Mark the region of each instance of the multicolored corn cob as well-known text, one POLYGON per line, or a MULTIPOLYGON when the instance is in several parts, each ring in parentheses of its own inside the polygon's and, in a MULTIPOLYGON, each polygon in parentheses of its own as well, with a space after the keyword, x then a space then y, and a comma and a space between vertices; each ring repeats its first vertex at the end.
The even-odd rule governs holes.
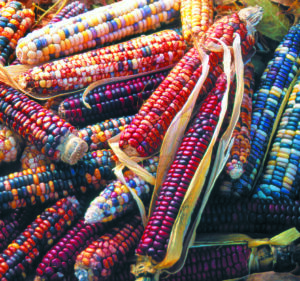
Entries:
MULTIPOLYGON (((173 119, 183 106, 191 93, 196 83, 202 72, 202 68, 197 49, 193 48, 186 53, 184 57, 180 60, 167 77, 159 86, 150 97, 142 106, 138 113, 132 122, 121 134, 119 145, 129 156, 139 156, 146 157, 158 151, 167 130, 173 119)), ((222 71, 215 59, 214 53, 210 57, 210 73, 203 86, 200 98, 203 98, 211 89, 215 81, 222 71)))
POLYGON ((49 249, 58 238, 62 236, 67 229, 69 227, 73 224, 78 215, 79 209, 79 204, 75 198, 70 197, 59 200, 51 207, 48 208, 35 219, 0 255, 0 276, 1 280, 25 280, 33 265, 39 257, 49 249))
POLYGON ((165 78, 168 72, 166 71, 155 74, 143 76, 139 78, 129 80, 125 82, 118 82, 98 87, 94 89, 84 98, 82 93, 69 96, 63 101, 59 107, 59 111, 58 112, 61 117, 73 124, 77 125, 94 123, 108 118, 119 117, 124 115, 135 114, 142 105, 165 78), (87 108, 84 102, 87 102, 91 108, 87 108))
POLYGON ((184 39, 188 42, 192 43, 192 34, 198 38, 204 35, 204 33, 208 30, 209 26, 213 24, 213 0, 181 0, 181 5, 180 12, 181 16, 182 28, 184 39))
POLYGON ((51 162, 49 158, 45 155, 40 152, 41 151, 37 149, 35 145, 28 143, 23 152, 20 159, 21 164, 21 168, 22 170, 31 169, 36 169, 41 166, 45 166, 50 164, 51 162))
POLYGON ((88 11, 84 3, 83 3, 79 1, 75 1, 65 6, 58 14, 53 17, 49 23, 49 24, 53 24, 57 22, 71 18, 84 13, 88 11))
POLYGON ((123 43, 90 51, 63 59, 58 60, 35 67, 18 76, 18 82, 22 89, 31 91, 34 93, 43 94, 77 90, 87 86, 91 83, 103 79, 121 76, 126 76, 160 69, 175 63, 183 56, 186 46, 182 37, 172 30, 167 30, 146 36, 142 36, 123 43))
POLYGON ((107 141, 114 136, 118 134, 133 120, 134 116, 128 116, 107 120, 93 125, 89 125, 86 127, 78 131, 78 136, 85 141, 88 145, 88 151, 93 151, 103 149, 108 149, 109 146, 107 141))
POLYGON ((74 265, 78 254, 94 241, 103 233, 105 228, 103 224, 92 224, 88 225, 84 224, 84 220, 81 219, 49 250, 37 267, 36 272, 36 276, 34 281, 61 280, 70 279, 74 274, 74 265))
MULTIPOLYGON (((142 107, 133 122, 122 132, 119 146, 130 156, 135 156, 137 155, 145 157, 157 152, 161 144, 168 127, 179 110, 180 110, 190 94, 200 75, 202 70, 197 50, 193 47, 181 60, 142 107)), ((208 32, 209 36, 202 36, 203 45, 207 48, 211 49, 214 37, 219 39, 231 47, 236 33, 240 34, 241 39, 242 54, 245 59, 253 49, 255 41, 253 31, 250 27, 254 29, 252 26, 257 21, 252 19, 245 13, 240 16, 236 14, 222 18, 209 28, 208 32)), ((203 98, 211 89, 213 84, 220 73, 218 66, 224 56, 220 49, 221 47, 217 45, 219 53, 214 52, 210 52, 209 64, 210 68, 210 76, 205 82, 200 96, 203 98)), ((258 16, 254 19, 260 19, 262 12, 257 8, 250 10, 258 16)))
POLYGON ((0 164, 3 164, 3 162, 8 163, 14 162, 17 160, 18 156, 20 153, 23 145, 23 141, 21 137, 17 134, 8 128, 7 126, 0 124, 0 164))
POLYGON ((114 174, 112 170, 115 166, 118 158, 113 154, 111 150, 98 150, 86 155, 83 160, 72 166, 62 163, 62 162, 39 167, 35 170, 28 169, 21 172, 13 173, 0 178, 0 201, 1 203, 0 210, 14 209, 33 205, 46 202, 52 199, 57 199, 71 195, 84 193, 88 192, 97 191, 106 185, 108 181, 115 178, 114 174))
POLYGON ((291 27, 288 33, 283 39, 275 51, 274 57, 269 63, 261 79, 261 83, 258 91, 254 94, 253 99, 251 131, 251 149, 245 172, 239 180, 233 183, 233 194, 238 196, 247 195, 252 188, 258 172, 260 169, 269 141, 270 135, 272 131, 274 122, 280 107, 283 99, 287 92, 289 86, 299 69, 300 62, 299 58, 300 50, 300 24, 291 27))
POLYGON ((30 29, 34 22, 35 18, 34 12, 30 9, 24 9, 22 3, 15 1, 8 1, 5 6, 1 8, 0 13, 0 64, 5 66, 10 58, 11 60, 13 55, 16 48, 18 42, 30 29))
POLYGON ((264 168, 260 178, 258 184, 255 188, 253 197, 276 199, 285 198, 294 200, 299 198, 299 184, 300 162, 300 125, 298 121, 300 117, 300 113, 299 109, 300 105, 300 76, 299 76, 293 88, 277 129, 275 139, 273 140, 269 155, 267 164, 264 168))
POLYGON ((250 141, 250 132, 252 109, 252 98, 254 86, 254 81, 253 77, 254 73, 254 66, 250 63, 245 66, 244 75, 244 93, 241 108, 240 116, 233 133, 232 136, 234 138, 234 142, 225 168, 226 172, 232 179, 236 179, 240 178, 245 169, 246 162, 248 157, 250 153, 251 146, 250 141))
POLYGON ((284 200, 275 201, 270 199, 261 199, 218 197, 213 197, 207 204, 202 215, 200 223, 197 230, 198 233, 248 233, 277 234, 292 227, 300 228, 300 201, 284 200))
POLYGON ((118 223, 118 227, 115 227, 92 243, 77 256, 75 267, 75 275, 79 281, 90 280, 98 281, 109 277, 112 273, 115 267, 125 261, 127 257, 134 253, 134 251, 143 232, 143 228, 140 217, 136 216, 130 216, 124 220, 123 220, 118 223))
POLYGON ((152 214, 145 229, 144 233, 137 250, 137 254, 150 256, 155 262, 159 262, 164 259, 172 227, 178 213, 179 209, 192 178, 205 153, 210 142, 216 126, 218 122, 219 116, 221 109, 221 104, 226 85, 226 76, 223 72, 219 77, 214 88, 205 99, 199 108, 197 114, 193 120, 190 127, 183 138, 168 172, 163 183, 154 206, 152 214))
MULTIPOLYGON (((127 186, 120 181, 116 180, 108 184, 104 190, 90 203, 90 205, 86 211, 84 218, 86 223, 106 222, 114 220, 122 216, 130 211, 136 207, 136 203, 132 195, 127 186)), ((152 186, 143 180, 138 176, 129 170, 124 172, 124 177, 126 181, 128 186, 134 190, 139 198, 145 202, 149 200, 152 194, 152 186)), ((158 157, 154 157, 143 161, 142 166, 145 169, 154 176, 156 176, 156 173, 159 159, 158 157)))
POLYGON ((24 139, 33 144, 44 154, 52 160, 57 161, 62 160, 70 164, 75 164, 83 155, 87 150, 87 144, 75 135, 77 134, 75 127, 65 121, 50 111, 44 108, 38 103, 30 99, 25 95, 1 83, 0 88, 0 121, 7 125, 11 129, 23 137, 24 139))
POLYGON ((104 7, 101 7, 55 24, 48 25, 29 34, 19 42, 16 52, 18 57, 23 64, 37 64, 73 54, 73 53, 85 51, 89 49, 102 46, 105 44, 115 42, 132 35, 137 34, 141 34, 149 30, 158 28, 164 23, 170 23, 179 13, 179 0, 160 0, 156 1, 134 0, 124 0, 119 3, 104 7))

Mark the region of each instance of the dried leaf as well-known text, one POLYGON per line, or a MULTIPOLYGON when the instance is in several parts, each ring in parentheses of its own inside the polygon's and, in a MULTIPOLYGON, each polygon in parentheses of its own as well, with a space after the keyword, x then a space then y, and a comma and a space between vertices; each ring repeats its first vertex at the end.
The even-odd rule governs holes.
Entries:
POLYGON ((290 25, 288 18, 284 15, 282 11, 278 5, 274 4, 269 0, 243 0, 244 4, 245 2, 247 6, 253 6, 258 5, 262 7, 264 11, 263 17, 259 24, 256 27, 257 30, 261 32, 265 36, 277 41, 281 41, 281 40, 287 33, 289 29, 290 25))

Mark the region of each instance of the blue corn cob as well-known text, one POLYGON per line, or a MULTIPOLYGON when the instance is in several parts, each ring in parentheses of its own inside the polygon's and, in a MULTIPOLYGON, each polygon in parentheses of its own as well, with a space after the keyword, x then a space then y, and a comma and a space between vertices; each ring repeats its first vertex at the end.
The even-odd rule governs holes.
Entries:
MULTIPOLYGON (((136 205, 133 197, 128 188, 120 181, 116 180, 109 184, 107 186, 91 203, 85 214, 85 223, 107 222, 115 219, 122 216, 126 213, 133 209, 136 205)), ((129 170, 124 173, 124 177, 129 187, 130 187, 134 190, 141 200, 145 201, 150 199, 152 192, 152 186, 146 182, 129 170)), ((156 175, 156 173, 158 162, 158 157, 154 157, 144 161, 142 165, 146 170, 154 176, 156 175)))
POLYGON ((247 195, 252 188, 263 159, 265 153, 276 116, 289 86, 299 69, 300 59, 300 23, 290 28, 289 32, 277 48, 275 52, 274 57, 269 63, 261 79, 261 83, 258 91, 254 94, 253 101, 253 110, 251 128, 251 150, 248 160, 248 164, 245 168, 245 172, 240 179, 233 183, 233 194, 238 196, 247 195))

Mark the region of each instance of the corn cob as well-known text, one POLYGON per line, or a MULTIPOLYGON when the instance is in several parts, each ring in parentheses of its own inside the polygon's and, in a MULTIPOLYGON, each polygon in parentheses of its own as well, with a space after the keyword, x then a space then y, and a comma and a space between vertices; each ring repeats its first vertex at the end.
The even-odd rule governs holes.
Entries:
POLYGON ((27 275, 32 269, 32 265, 42 254, 46 252, 59 237, 64 234, 68 227, 72 225, 78 214, 79 205, 76 199, 70 197, 59 200, 59 201, 51 207, 48 208, 31 223, 0 255, 0 276, 1 280, 22 280, 26 279, 27 275))
MULTIPOLYGON (((120 181, 116 180, 108 184, 104 190, 91 202, 89 207, 86 211, 85 216, 85 222, 87 223, 106 222, 114 220, 122 216, 130 211, 136 207, 136 204, 132 195, 127 186, 120 181)), ((145 201, 149 201, 152 193, 152 186, 133 173, 133 172, 129 170, 124 173, 124 177, 129 187, 133 189, 141 200, 145 201)), ((154 176, 156 176, 157 167, 158 163, 158 157, 154 157, 147 160, 143 161, 142 166, 150 173, 154 176)))
POLYGON ((110 119, 93 125, 89 125, 86 127, 78 131, 78 136, 85 141, 88 145, 88 151, 93 151, 103 149, 108 149, 109 146, 107 141, 114 136, 118 134, 133 120, 134 116, 125 116, 127 117, 122 117, 114 119, 110 119))
POLYGON ((16 52, 18 57, 23 64, 36 64, 59 58, 59 57, 66 56, 89 49, 102 46, 105 44, 114 42, 135 34, 140 34, 152 29, 159 28, 161 23, 167 23, 175 19, 178 14, 179 6, 178 1, 174 0, 144 1, 146 0, 126 0, 117 4, 103 8, 101 7, 80 15, 58 23, 46 26, 29 34, 19 42, 16 52))
POLYGON ((230 155, 226 164, 226 173, 233 179, 237 179, 241 176, 244 171, 245 166, 249 155, 251 146, 250 143, 250 128, 251 124, 252 104, 252 99, 254 84, 253 76, 254 74, 254 67, 252 64, 248 64, 245 68, 244 73, 244 92, 240 116, 233 133, 232 137, 235 138, 234 143, 231 150, 230 155))
POLYGON ((204 33, 208 30, 209 26, 213 23, 213 0, 181 0, 181 7, 180 11, 181 15, 182 27, 184 39, 188 42, 192 42, 192 34, 199 38, 204 35, 204 33))
POLYGON ((34 281, 61 280, 70 279, 70 277, 74 275, 74 266, 76 257, 86 246, 90 244, 94 241, 103 233, 105 228, 103 224, 95 224, 85 225, 83 219, 81 219, 49 250, 37 267, 36 272, 36 276, 34 281))
POLYGON ((52 199, 56 199, 79 193, 91 192, 100 188, 107 184, 108 180, 114 179, 114 174, 112 170, 115 166, 117 159, 115 155, 109 150, 101 150, 87 154, 78 164, 71 166, 63 163, 51 164, 47 166, 38 167, 35 171, 30 169, 0 177, 0 193, 1 203, 0 210, 14 209, 46 202, 52 199))
POLYGON ((224 73, 218 78, 214 88, 201 105, 196 116, 184 137, 178 149, 173 162, 166 176, 155 204, 152 215, 149 220, 141 241, 137 250, 137 255, 147 255, 152 257, 154 261, 159 262, 164 258, 167 245, 169 241, 169 236, 172 229, 172 223, 174 222, 188 186, 197 168, 205 153, 214 131, 217 124, 221 108, 221 103, 226 86, 226 77, 224 73))
POLYGON ((79 281, 90 280, 98 281, 109 277, 112 273, 114 269, 119 264, 125 261, 130 254, 134 253, 134 250, 137 245, 142 233, 143 229, 140 218, 137 215, 132 217, 129 217, 125 220, 119 222, 117 227, 115 227, 95 241, 93 242, 77 256, 75 267, 75 274, 79 281))
POLYGON ((147 99, 163 80, 166 76, 168 72, 163 72, 153 75, 155 76, 146 75, 140 78, 128 80, 127 82, 119 82, 108 85, 101 86, 96 88, 87 95, 85 100, 82 93, 67 97, 61 104, 58 112, 61 117, 73 124, 79 125, 84 124, 89 124, 109 118, 132 114, 136 113, 143 103, 147 99), (90 109, 85 106, 84 101, 87 101, 91 107, 90 109))
POLYGON ((78 1, 75 1, 65 6, 58 14, 53 17, 49 23, 49 24, 53 24, 60 21, 71 18, 84 13, 88 11, 84 3, 82 3, 78 1))
POLYGON ((280 121, 279 127, 277 128, 276 135, 271 147, 267 164, 264 168, 258 184, 255 188, 255 193, 253 197, 266 198, 273 198, 277 199, 281 198, 285 198, 294 200, 299 197, 299 191, 298 186, 299 182, 300 162, 300 156, 299 151, 300 147, 299 143, 300 137, 300 125, 297 124, 300 117, 299 111, 300 101, 300 76, 299 76, 294 86, 280 121))
POLYGON ((34 12, 30 9, 24 9, 22 3, 15 1, 9 1, 0 11, 0 65, 6 65, 9 59, 11 59, 16 47, 19 40, 21 38, 29 31, 34 22, 34 12))
POLYGON ((275 234, 293 227, 300 228, 300 201, 284 200, 275 201, 270 199, 242 198, 235 198, 216 197, 209 201, 204 210, 197 232, 200 233, 250 233, 275 234))
MULTIPOLYGON (((188 98, 202 72, 202 66, 200 66, 200 59, 196 49, 192 48, 180 61, 172 70, 165 80, 159 86, 154 92, 149 99, 145 102, 132 122, 121 134, 119 145, 129 156, 135 156, 137 155, 145 157, 157 152, 161 144, 168 127, 177 113, 182 107, 188 98)), ((216 79, 222 71, 214 57, 214 53, 210 57, 210 73, 204 84, 200 97, 204 97, 211 88, 216 79)))
POLYGON ((3 162, 9 163, 14 162, 16 161, 21 151, 23 143, 23 140, 16 134, 6 126, 1 124, 0 125, 0 164, 3 164, 3 162))
POLYGON ((300 35, 300 24, 291 27, 291 28, 275 51, 274 57, 269 63, 261 79, 260 87, 253 97, 251 132, 250 131, 251 141, 251 149, 245 172, 239 180, 233 183, 233 194, 240 196, 241 195, 247 195, 252 188, 266 151, 275 118, 281 105, 283 99, 291 82, 299 69, 300 35))
POLYGON ((22 154, 20 159, 21 165, 21 169, 24 170, 31 169, 35 169, 41 166, 49 165, 51 162, 49 158, 43 154, 37 149, 35 145, 30 145, 32 144, 28 143, 25 148, 22 154))
POLYGON ((86 87, 91 83, 99 80, 119 76, 125 76, 160 69, 176 62, 182 57, 186 47, 182 37, 170 30, 166 30, 147 36, 142 36, 123 43, 98 49, 41 65, 28 70, 18 76, 18 82, 23 90, 29 90, 34 93, 43 94, 77 90, 86 87))
POLYGON ((45 109, 41 105, 24 95, 5 85, 1 84, 0 87, 0 121, 6 124, 11 129, 23 137, 24 139, 33 144, 44 154, 52 160, 57 161, 62 160, 70 164, 75 164, 83 155, 87 150, 87 144, 76 136, 76 131, 74 127, 50 111, 45 109))

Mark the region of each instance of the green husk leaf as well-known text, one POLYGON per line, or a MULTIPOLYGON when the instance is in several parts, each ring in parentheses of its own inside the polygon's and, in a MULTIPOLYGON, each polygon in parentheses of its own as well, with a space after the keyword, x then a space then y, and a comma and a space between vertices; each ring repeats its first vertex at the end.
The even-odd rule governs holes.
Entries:
POLYGON ((262 19, 256 27, 256 29, 266 36, 276 41, 281 41, 284 35, 288 32, 290 25, 288 18, 284 15, 282 10, 280 9, 278 5, 274 4, 269 0, 242 0, 248 6, 253 6, 258 5, 262 7, 264 11, 262 19))

